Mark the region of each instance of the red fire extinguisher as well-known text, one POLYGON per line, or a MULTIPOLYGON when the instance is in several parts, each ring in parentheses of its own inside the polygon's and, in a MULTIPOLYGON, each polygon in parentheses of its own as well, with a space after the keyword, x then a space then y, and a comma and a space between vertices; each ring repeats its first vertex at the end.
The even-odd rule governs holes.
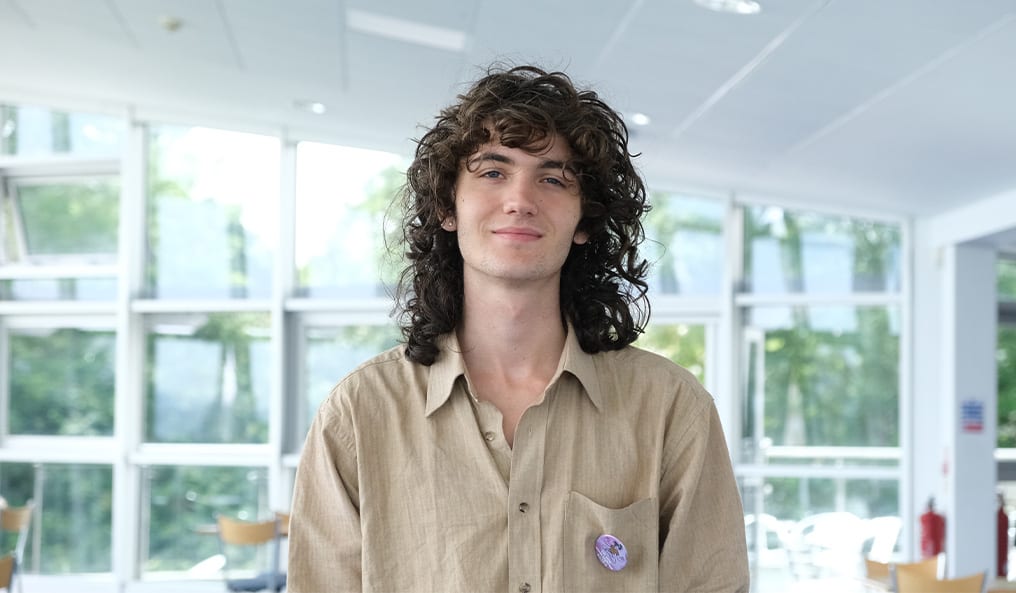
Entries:
POLYGON ((1008 516, 1005 510, 1005 499, 1003 494, 999 492, 998 497, 999 506, 997 513, 997 576, 1007 578, 1008 570, 1009 536, 1008 537, 1009 521, 1008 516))
POLYGON ((944 551, 945 526, 945 517, 934 510, 934 498, 930 497, 927 504, 927 510, 920 517, 920 537, 921 553, 923 558, 928 558, 936 556, 944 551))

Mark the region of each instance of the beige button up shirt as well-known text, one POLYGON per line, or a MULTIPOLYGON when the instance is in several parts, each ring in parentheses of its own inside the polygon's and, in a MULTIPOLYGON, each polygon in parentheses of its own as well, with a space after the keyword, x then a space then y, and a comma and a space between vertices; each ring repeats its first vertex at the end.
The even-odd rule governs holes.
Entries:
POLYGON ((557 371, 539 403, 523 413, 511 449, 501 431, 501 415, 493 405, 473 398, 454 333, 443 338, 440 358, 429 367, 407 361, 400 346, 375 357, 344 378, 323 403, 308 433, 296 477, 289 535, 288 591, 292 593, 370 592, 618 592, 747 593, 749 580, 742 506, 713 399, 688 371, 657 355, 633 347, 591 355, 583 352, 570 331, 557 371), (618 571, 609 570, 596 558, 595 541, 604 533, 618 538, 626 548, 628 564, 618 571))

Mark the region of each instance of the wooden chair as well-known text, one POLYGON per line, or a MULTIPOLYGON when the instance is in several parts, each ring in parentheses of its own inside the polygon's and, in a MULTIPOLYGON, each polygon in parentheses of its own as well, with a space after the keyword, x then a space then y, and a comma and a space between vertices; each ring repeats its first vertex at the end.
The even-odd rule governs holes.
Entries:
POLYGON ((11 590, 15 566, 15 558, 13 552, 0 557, 0 589, 7 591, 11 590))
POLYGON ((948 579, 930 579, 918 572, 897 572, 896 593, 981 593, 984 587, 985 573, 979 573, 967 576, 948 579))
POLYGON ((34 503, 30 498, 23 507, 5 507, 0 510, 0 529, 3 533, 6 541, 8 534, 12 536, 14 544, 5 550, 0 550, 0 553, 11 552, 14 559, 13 573, 18 583, 18 590, 22 591, 21 573, 23 569, 24 550, 27 542, 27 538, 34 510, 34 503))
POLYGON ((881 562, 865 557, 864 559, 866 572, 866 576, 870 579, 878 581, 888 581, 890 578, 890 564, 886 562, 881 562))
POLYGON ((891 566, 891 572, 894 579, 902 573, 914 576, 928 580, 938 578, 938 572, 939 560, 937 556, 936 556, 913 562, 905 563, 893 563, 891 566))
POLYGON ((279 519, 251 522, 220 516, 216 518, 221 552, 226 561, 223 571, 225 582, 228 590, 233 592, 282 591, 286 586, 286 572, 280 569, 280 524, 279 519), (262 564, 263 569, 250 571, 254 576, 236 576, 239 572, 237 565, 242 563, 239 560, 242 551, 249 552, 243 555, 248 566, 262 564), (267 562, 257 560, 265 554, 268 558, 267 562))

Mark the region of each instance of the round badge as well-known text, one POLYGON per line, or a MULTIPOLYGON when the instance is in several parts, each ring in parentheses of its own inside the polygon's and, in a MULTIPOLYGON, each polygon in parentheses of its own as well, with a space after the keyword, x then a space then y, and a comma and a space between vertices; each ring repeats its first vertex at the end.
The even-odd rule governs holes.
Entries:
POLYGON ((627 551, 623 543, 617 538, 609 534, 605 534, 597 537, 594 547, 596 555, 600 563, 606 568, 612 571, 619 571, 625 567, 628 560, 627 551))

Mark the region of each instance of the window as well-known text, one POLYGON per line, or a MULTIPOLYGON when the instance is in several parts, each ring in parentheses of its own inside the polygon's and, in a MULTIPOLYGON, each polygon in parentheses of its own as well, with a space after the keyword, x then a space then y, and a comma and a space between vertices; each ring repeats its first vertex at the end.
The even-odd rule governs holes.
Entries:
POLYGON ((86 113, 70 113, 29 105, 10 105, 0 103, 0 156, 36 157, 63 154, 94 157, 119 157, 124 127, 120 118, 86 113))
POLYGON ((787 590, 795 579, 857 573, 862 553, 887 562, 896 555, 902 523, 899 507, 900 436, 899 431, 901 337, 901 232, 899 224, 789 210, 767 206, 744 207, 742 292, 735 295, 742 344, 738 356, 740 394, 738 442, 731 443, 741 481, 753 576, 753 589, 761 593, 787 590))
POLYGON ((646 329, 645 333, 636 341, 635 346, 654 352, 669 359, 691 371, 701 383, 706 384, 707 347, 706 340, 706 329, 704 325, 685 323, 652 323, 646 329))
POLYGON ((295 249, 298 295, 310 297, 353 298, 387 297, 387 292, 396 282, 401 263, 396 256, 389 258, 383 228, 399 229, 399 221, 384 219, 388 206, 405 181, 405 164, 399 156, 388 153, 301 141, 297 149, 296 222, 295 249))
POLYGON ((154 314, 147 319, 146 356, 149 365, 146 374, 145 440, 156 443, 266 443, 268 435, 269 384, 270 380, 268 315, 260 313, 154 314))
POLYGON ((313 319, 306 321, 302 333, 302 401, 295 449, 300 448, 317 409, 339 380, 367 359, 396 345, 400 337, 399 329, 392 324, 378 325, 331 325, 324 319, 313 319))
POLYGON ((864 292, 896 292, 900 286, 900 232, 894 225, 835 216, 792 212, 781 208, 764 206, 748 206, 744 213, 744 266, 743 291, 751 293, 805 293, 818 294, 864 292))
POLYGON ((145 466, 142 470, 142 500, 145 522, 141 525, 142 569, 146 579, 157 572, 163 579, 175 572, 179 578, 196 579, 218 579, 218 542, 213 527, 218 514, 250 520, 272 516, 267 494, 267 470, 259 467, 145 466))
POLYGON ((107 465, 44 463, 0 463, 0 491, 12 506, 22 506, 30 499, 35 501, 37 514, 32 521, 29 544, 25 546, 25 566, 18 569, 30 574, 102 573, 111 571, 112 505, 112 468, 107 465))
POLYGON ((278 138, 203 128, 153 126, 149 143, 149 166, 146 291, 148 297, 167 299, 221 299, 268 298, 271 293, 273 259, 277 241, 280 144, 278 138))
POLYGON ((59 322, 43 325, 34 319, 16 319, 7 321, 12 327, 4 331, 9 359, 8 367, 10 407, 8 433, 14 435, 87 436, 113 436, 114 397, 115 336, 111 323, 105 327, 75 327, 59 322))
POLYGON ((643 254, 651 264, 650 286, 653 292, 662 295, 700 296, 720 294, 725 263, 723 226, 726 208, 721 201, 672 193, 652 192, 650 196, 651 209, 644 222, 647 241, 644 243, 643 254))
POLYGON ((0 299, 25 301, 38 300, 112 301, 116 295, 116 273, 120 196, 119 175, 112 174, 35 176, 10 175, 6 177, 6 191, 1 211, 3 239, 0 257, 7 270, 0 270, 0 299))

